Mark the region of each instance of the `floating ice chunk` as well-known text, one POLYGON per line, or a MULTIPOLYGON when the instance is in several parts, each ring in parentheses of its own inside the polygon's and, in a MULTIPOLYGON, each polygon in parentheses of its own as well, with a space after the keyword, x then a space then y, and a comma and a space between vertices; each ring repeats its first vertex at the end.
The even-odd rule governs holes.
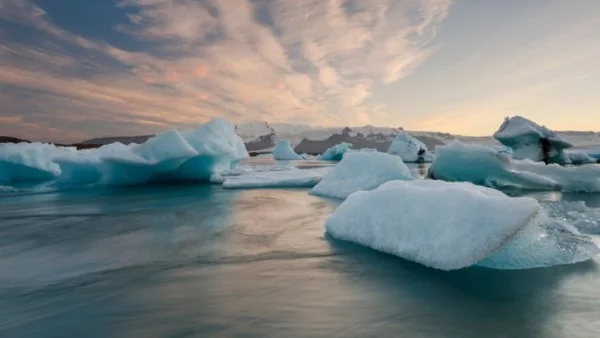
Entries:
POLYGON ((541 207, 533 198, 511 198, 495 190, 466 183, 456 184, 438 181, 418 180, 416 181, 391 181, 370 192, 360 191, 350 195, 326 222, 326 229, 334 238, 351 241, 431 267, 444 270, 460 269, 474 264, 490 255, 540 214, 541 207))
POLYGON ((531 160, 525 160, 521 161, 512 161, 514 168, 522 174, 530 173, 542 177, 549 179, 557 183, 559 190, 567 192, 600 192, 600 166, 591 164, 579 166, 572 166, 566 167, 556 164, 545 165, 544 163, 529 161, 531 160))
POLYGON ((352 152, 347 154, 337 166, 317 185, 311 190, 311 194, 323 196, 343 199, 352 193, 361 190, 371 190, 390 180, 412 180, 409 168, 402 161, 400 157, 378 152, 352 152))
POLYGON ((273 188, 277 187, 281 188, 290 187, 313 187, 333 168, 325 167, 306 169, 299 169, 291 167, 285 169, 256 171, 235 175, 225 176, 223 184, 223 188, 273 188))
POLYGON ((275 160, 302 160, 303 157, 294 152, 289 141, 287 140, 278 140, 272 152, 275 160))
POLYGON ((597 163, 598 161, 597 159, 591 156, 587 153, 585 151, 577 150, 568 150, 563 153, 563 159, 564 157, 566 163, 564 164, 570 164, 579 165, 584 164, 597 163))
POLYGON ((452 183, 439 181, 417 180, 413 181, 391 181, 370 192, 360 191, 349 196, 326 222, 326 231, 335 238, 351 241, 431 267, 443 270, 454 270, 477 264, 482 266, 504 269, 523 269, 575 263, 589 259, 598 254, 599 249, 588 237, 582 235, 562 220, 551 218, 536 200, 526 197, 513 198, 495 190, 466 183, 452 183))
POLYGON ((588 237, 583 235, 564 220, 550 217, 543 211, 538 220, 527 225, 497 251, 476 265, 499 269, 521 269, 545 267, 577 263, 591 259, 600 252, 598 246, 588 237))
POLYGON ((192 130, 176 131, 167 131, 149 139, 145 143, 125 145, 118 143, 110 144, 97 149, 81 150, 58 148, 52 145, 34 144, 25 144, 7 145, 0 147, 0 177, 5 180, 37 180, 42 181, 56 179, 52 184, 59 185, 100 184, 116 185, 127 184, 138 184, 164 180, 191 180, 206 181, 214 172, 230 169, 240 160, 249 157, 240 137, 235 134, 233 126, 225 120, 217 119, 192 130))
POLYGON ((588 156, 599 161, 600 161, 600 147, 596 147, 598 148, 591 148, 583 150, 588 156))
POLYGON ((345 153, 352 150, 353 146, 352 144, 344 142, 333 146, 326 149, 327 150, 317 157, 318 160, 329 161, 341 161, 345 153))
POLYGON ((61 172, 59 165, 52 161, 54 157, 62 154, 66 154, 74 151, 75 149, 59 147, 50 144, 38 143, 20 143, 16 144, 8 143, 0 145, 0 182, 27 181, 37 181, 50 180, 59 176, 61 172))
POLYGON ((538 125, 534 122, 520 116, 516 116, 511 118, 506 118, 500 128, 495 132, 494 137, 500 142, 513 150, 513 157, 517 159, 529 159, 535 161, 542 161, 544 157, 542 150, 542 140, 546 140, 548 144, 549 157, 553 162, 562 163, 564 162, 562 150, 573 146, 570 142, 560 135, 543 126, 538 125))
POLYGON ((467 145, 457 141, 437 148, 434 161, 429 169, 429 175, 434 178, 449 181, 464 181, 496 188, 513 188, 537 190, 550 190, 600 192, 600 167, 593 165, 588 165, 576 167, 565 167, 555 164, 548 165, 528 160, 513 160, 509 155, 488 147, 473 144, 467 145))
POLYGON ((423 142, 403 131, 400 131, 397 135, 395 139, 390 145, 387 153, 400 156, 404 162, 431 162, 433 159, 433 154, 429 152, 427 146, 423 142))
POLYGON ((345 153, 352 150, 352 144, 344 142, 336 145, 329 148, 322 154, 317 158, 318 160, 329 161, 341 161, 345 153))

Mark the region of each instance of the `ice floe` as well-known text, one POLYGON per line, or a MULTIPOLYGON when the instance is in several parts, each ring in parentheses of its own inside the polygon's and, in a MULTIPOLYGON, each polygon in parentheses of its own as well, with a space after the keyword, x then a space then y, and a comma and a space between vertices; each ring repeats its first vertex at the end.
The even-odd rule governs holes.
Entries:
POLYGON ((390 181, 371 191, 360 191, 350 195, 326 222, 326 231, 335 238, 353 242, 441 270, 454 270, 478 264, 483 266, 506 269, 521 269, 573 263, 589 259, 598 254, 598 248, 589 238, 563 226, 561 222, 551 218, 536 200, 526 197, 509 197, 496 190, 467 183, 455 183, 426 180, 409 181, 390 181))
POLYGON ((429 170, 429 177, 449 181, 464 181, 496 188, 512 188, 538 190, 555 190, 577 192, 600 192, 600 166, 591 164, 587 165, 566 167, 555 164, 547 165, 543 163, 529 160, 515 160, 507 153, 485 146, 472 144, 468 145, 456 141, 445 146, 437 147, 434 160, 429 170))
POLYGON ((403 131, 400 131, 390 146, 387 153, 400 156, 404 162, 431 162, 433 159, 433 154, 430 152, 425 144, 416 138, 403 131))
POLYGON ((350 152, 344 157, 340 163, 311 190, 311 194, 323 196, 343 199, 355 191, 364 190, 371 190, 390 180, 412 180, 409 168, 405 165, 400 157, 378 152, 350 152))

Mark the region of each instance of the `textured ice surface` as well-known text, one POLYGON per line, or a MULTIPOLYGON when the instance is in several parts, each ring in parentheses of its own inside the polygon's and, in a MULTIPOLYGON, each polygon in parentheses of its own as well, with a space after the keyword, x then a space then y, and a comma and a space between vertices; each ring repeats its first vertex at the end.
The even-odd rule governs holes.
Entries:
POLYGON ((541 208, 533 198, 511 198, 495 190, 466 183, 453 183, 425 180, 415 181, 394 181, 386 183, 372 191, 360 191, 350 195, 338 208, 326 223, 326 231, 335 238, 354 242, 438 269, 447 270, 458 269, 472 265, 488 256, 539 215, 541 208))
POLYGON ((15 193, 19 191, 19 190, 15 188, 10 186, 6 186, 0 185, 0 193, 15 193))
POLYGON ((464 181, 497 188, 509 187, 522 189, 575 191, 588 192, 600 192, 600 167, 595 165, 588 165, 573 167, 565 167, 555 164, 547 165, 529 160, 513 160, 510 155, 492 148, 480 145, 468 145, 458 142, 454 142, 448 145, 437 148, 434 161, 429 170, 429 174, 434 178, 449 181, 464 181))
POLYGON ((341 143, 327 149, 324 153, 320 155, 317 159, 327 161, 341 161, 345 154, 347 152, 352 150, 352 144, 348 143, 341 143))
POLYGON ((371 190, 390 180, 412 180, 409 168, 403 163, 400 157, 378 152, 351 152, 346 154, 340 163, 311 190, 312 194, 323 196, 343 199, 352 193, 361 190, 371 190))
POLYGON ((51 180, 59 176, 61 172, 60 167, 52 161, 54 157, 74 151, 74 149, 58 147, 50 144, 36 143, 19 143, 17 144, 8 143, 0 145, 0 182, 29 181, 51 180))
POLYGON ((300 160, 304 158, 302 156, 294 152, 289 141, 287 140, 278 140, 272 152, 275 159, 278 160, 300 160))
POLYGON ((414 137, 403 131, 400 131, 397 135, 395 139, 390 145, 387 153, 400 156, 404 162, 431 162, 433 158, 433 154, 428 149, 424 143, 414 137))
POLYGON ((590 148, 585 150, 586 154, 591 157, 595 159, 600 161, 600 147, 595 147, 597 148, 590 148))
POLYGON ((214 172, 229 169, 242 159, 249 157, 242 141, 234 132, 233 126, 225 120, 217 119, 192 130, 167 131, 149 139, 144 143, 125 145, 117 142, 95 149, 77 151, 73 149, 58 148, 51 145, 31 144, 3 145, 0 149, 0 179, 8 182, 21 180, 44 181, 54 179, 53 184, 59 185, 96 184, 104 184, 113 185, 146 183, 151 181, 172 180, 208 180, 214 172))
POLYGON ((481 266, 500 269, 520 269, 546 267, 576 263, 591 259, 599 253, 599 247, 588 237, 583 235, 564 220, 551 217, 543 210, 537 222, 532 222, 522 229, 496 252, 477 264, 481 266))
POLYGON ((558 202, 552 201, 541 202, 543 207, 547 212, 550 218, 572 226, 580 232, 590 234, 600 234, 600 209, 587 207, 583 201, 572 202, 570 201, 562 201, 558 202))
POLYGON ((569 150, 563 152, 563 157, 566 164, 570 164, 579 165, 584 164, 597 163, 597 159, 589 155, 587 152, 579 150, 569 150))
MULTIPOLYGON (((225 173, 223 183, 223 188, 260 188, 313 187, 333 168, 329 167, 324 167, 304 169, 300 169, 291 167, 285 168, 275 168, 249 171, 235 175, 231 175, 231 173, 225 173)), ((214 179, 211 181, 215 182, 218 180, 214 179)))
POLYGON ((351 241, 431 267, 443 270, 454 270, 477 264, 482 266, 505 269, 522 269, 574 263, 589 259, 598 254, 598 247, 587 237, 580 234, 565 222, 550 217, 536 200, 525 197, 513 198, 495 190, 466 183, 454 183, 424 180, 410 181, 391 181, 372 191, 361 191, 350 195, 326 222, 326 231, 335 238, 351 241))
POLYGON ((546 139, 549 143, 550 156, 554 161, 563 163, 562 150, 573 146, 567 139, 543 126, 538 125, 534 122, 520 116, 516 116, 511 118, 506 118, 500 128, 495 132, 494 137, 500 142, 513 150, 513 157, 517 159, 529 159, 535 161, 542 161, 544 157, 542 153, 540 139, 546 139))

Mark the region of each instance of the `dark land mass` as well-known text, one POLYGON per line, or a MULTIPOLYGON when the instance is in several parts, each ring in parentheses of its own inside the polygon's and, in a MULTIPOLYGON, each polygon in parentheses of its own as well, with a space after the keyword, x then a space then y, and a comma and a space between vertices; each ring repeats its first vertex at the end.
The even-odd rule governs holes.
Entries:
MULTIPOLYGON (((75 147, 79 150, 84 149, 90 149, 97 148, 101 146, 101 144, 88 144, 84 143, 66 144, 52 143, 57 146, 64 147, 75 147)), ((6 136, 0 136, 0 144, 7 143, 31 143, 31 141, 14 137, 6 136)), ((49 142, 47 143, 51 143, 53 142, 49 142)))
MULTIPOLYGON (((300 154, 304 153, 312 155, 319 155, 329 148, 343 142, 352 144, 354 149, 371 148, 382 152, 386 152, 394 138, 393 135, 375 134, 370 134, 366 136, 360 134, 353 136, 350 133, 350 129, 346 127, 341 134, 333 134, 329 138, 322 140, 314 140, 304 139, 295 147, 294 151, 300 154)), ((71 147, 75 147, 79 150, 84 149, 94 149, 110 143, 119 142, 124 144, 139 143, 143 143, 154 135, 141 135, 142 136, 96 138, 72 144, 55 144, 56 146, 71 147)), ((270 148, 275 147, 276 135, 272 132, 271 134, 263 135, 254 140, 249 141, 245 143, 246 148, 250 155, 253 156, 266 153, 270 153, 270 148)), ((415 137, 425 143, 429 149, 435 149, 436 146, 444 144, 440 141, 433 137, 419 135, 415 137)), ((26 142, 30 143, 30 141, 8 136, 0 136, 0 143, 15 143, 26 142)))
MULTIPOLYGON (((389 135, 377 134, 372 134, 365 136, 359 133, 357 136, 351 136, 346 130, 341 134, 334 134, 324 140, 315 140, 303 139, 294 149, 295 153, 302 154, 304 153, 312 155, 318 155, 323 153, 327 149, 341 143, 351 143, 354 149, 370 148, 382 152, 387 152, 387 151, 394 138, 389 135)), ((444 143, 437 139, 432 137, 424 136, 413 136, 425 144, 431 151, 439 145, 443 145, 444 143)))
POLYGON ((24 142, 27 143, 32 143, 28 140, 22 139, 14 137, 6 136, 0 136, 0 143, 20 143, 24 142))

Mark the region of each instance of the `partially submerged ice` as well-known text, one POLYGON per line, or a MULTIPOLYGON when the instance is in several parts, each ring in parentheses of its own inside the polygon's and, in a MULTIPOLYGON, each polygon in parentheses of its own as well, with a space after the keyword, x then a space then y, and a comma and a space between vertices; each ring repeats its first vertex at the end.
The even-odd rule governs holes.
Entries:
POLYGON ((600 159, 600 154, 596 154, 592 151, 589 152, 584 150, 568 150, 563 153, 564 164, 568 164, 579 165, 584 164, 597 163, 600 159))
POLYGON ((334 238, 353 242, 434 268, 444 270, 455 270, 478 264, 491 268, 523 269, 573 263, 590 259, 598 253, 599 249, 589 238, 565 226, 558 220, 551 219, 536 200, 526 197, 512 198, 496 190, 465 183, 455 183, 425 180, 387 182, 374 190, 352 193, 326 222, 326 231, 334 238))
POLYGON ((563 150, 573 146, 567 139, 545 127, 539 125, 532 121, 520 116, 515 116, 506 119, 494 134, 494 138, 504 145, 513 150, 513 157, 516 159, 529 159, 535 161, 544 161, 555 163, 570 163, 568 158, 564 156, 563 150))
POLYGON ((332 167, 323 167, 300 169, 293 167, 275 167, 271 168, 266 168, 243 171, 235 170, 220 173, 212 177, 211 181, 215 183, 221 183, 224 188, 232 189, 251 188, 311 188, 318 184, 325 175, 331 171, 332 167))
POLYGON ((51 145, 31 144, 4 145, 0 147, 0 181, 11 182, 19 180, 38 181, 52 181, 56 185, 99 184, 114 185, 146 183, 152 181, 185 180, 207 181, 214 172, 232 168, 239 160, 249 157, 241 139, 235 134, 233 125, 224 120, 216 119, 195 129, 179 131, 173 130, 162 133, 141 144, 124 145, 120 143, 114 143, 96 149, 80 150, 59 148, 51 145))
POLYGON ((352 144, 343 142, 343 143, 338 144, 327 149, 324 153, 317 157, 318 160, 329 161, 341 161, 346 153, 352 150, 352 144))
POLYGON ((0 145, 0 182, 38 181, 51 180, 59 176, 61 172, 59 165, 52 160, 56 156, 74 152, 74 149, 70 148, 57 147, 51 144, 37 143, 19 143, 17 144, 7 143, 0 145))
POLYGON ((390 180, 412 180, 409 168, 405 165, 400 157, 378 152, 350 152, 345 155, 340 163, 311 190, 311 194, 335 198, 343 199, 352 193, 361 190, 371 190, 390 180))
POLYGON ((278 140, 272 152, 273 156, 275 160, 302 160, 303 158, 302 156, 294 152, 289 141, 281 139, 283 140, 278 140))
POLYGON ((431 162, 433 159, 433 154, 430 152, 425 144, 416 138, 404 131, 400 131, 390 146, 387 153, 400 156, 404 162, 408 162, 412 163, 419 162, 431 162))
POLYGON ((534 190, 549 190, 579 192, 600 192, 600 167, 593 165, 588 165, 573 167, 564 167, 557 164, 546 164, 529 160, 514 160, 508 153, 481 145, 467 144, 455 141, 454 142, 437 148, 435 158, 429 170, 429 177, 449 181, 464 181, 495 188, 512 188, 534 190))

